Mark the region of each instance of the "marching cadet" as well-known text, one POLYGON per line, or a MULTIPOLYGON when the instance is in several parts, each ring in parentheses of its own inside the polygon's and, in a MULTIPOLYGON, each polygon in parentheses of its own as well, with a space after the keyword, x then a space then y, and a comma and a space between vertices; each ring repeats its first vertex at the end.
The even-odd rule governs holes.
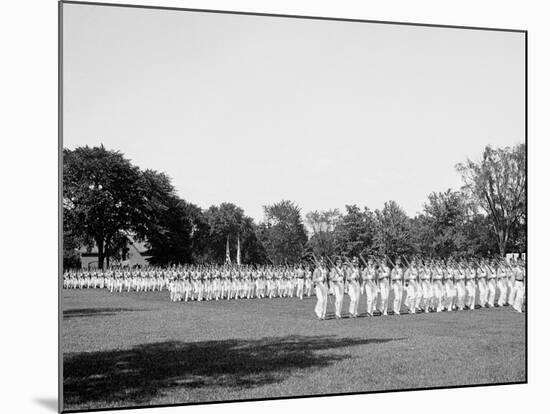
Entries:
POLYGON ((326 317, 327 306, 328 296, 328 270, 324 261, 324 258, 321 258, 321 262, 318 262, 316 267, 313 273, 313 279, 315 286, 315 291, 317 299, 317 303, 315 307, 315 312, 319 320, 324 320, 326 317))
POLYGON ((365 268, 363 269, 362 276, 363 291, 364 291, 366 298, 366 311, 368 316, 374 316, 374 310, 378 293, 378 289, 375 282, 376 274, 376 270, 374 265, 372 261, 367 264, 365 261, 365 268))
POLYGON ((175 300, 175 279, 173 279, 171 278, 168 285, 168 289, 169 293, 170 301, 174 302, 175 300))
POLYGON ((474 266, 472 262, 468 262, 465 267, 466 292, 465 305, 471 310, 475 310, 476 292, 476 271, 474 266))
POLYGON ((275 271, 276 283, 276 288, 277 294, 279 298, 283 297, 284 279, 285 275, 284 274, 284 268, 279 268, 275 271))
POLYGON ((495 303, 496 289, 496 262, 493 261, 490 266, 487 266, 488 273, 487 277, 488 293, 487 301, 490 308, 494 307, 495 303))
POLYGON ((464 310, 466 290, 465 287, 465 272, 460 262, 455 265, 454 271, 456 291, 456 302, 458 310, 464 310))
POLYGON ((496 272, 496 283, 498 295, 497 306, 502 307, 505 305, 507 296, 506 269, 502 260, 498 265, 496 272))
POLYGON ((354 257, 350 266, 348 270, 347 278, 348 282, 348 294, 350 297, 349 314, 350 312, 351 317, 356 318, 358 315, 358 309, 361 291, 361 288, 359 282, 360 275, 359 274, 359 270, 358 259, 354 257))
POLYGON ((482 263, 478 263, 476 275, 477 277, 477 285, 479 294, 478 295, 478 303, 481 308, 486 307, 488 302, 488 287, 487 283, 488 271, 483 260, 482 263))
POLYGON ((301 300, 303 300, 304 290, 305 280, 305 276, 306 272, 303 265, 297 265, 296 270, 296 296, 301 300))
POLYGON ((414 314, 416 310, 417 300, 417 289, 418 271, 415 260, 413 259, 411 264, 405 259, 407 266, 404 272, 405 296, 404 304, 407 308, 409 313, 414 314))
POLYGON ((293 267, 287 266, 286 277, 287 275, 286 284, 285 282, 286 290, 286 295, 284 296, 292 298, 294 294, 294 285, 295 285, 294 281, 295 275, 293 267))
POLYGON ((399 315, 400 311, 403 293, 403 275, 404 271, 401 265, 401 261, 398 257, 391 271, 390 275, 392 284, 391 287, 393 295, 393 303, 392 310, 395 315, 399 315))
POLYGON ((243 275, 240 269, 241 268, 237 268, 235 269, 234 270, 234 278, 235 284, 234 299, 237 299, 242 298, 243 294, 243 275))
POLYGON ((203 279, 205 295, 205 300, 209 301, 213 299, 213 277, 214 279, 213 269, 210 265, 203 270, 203 279))
POLYGON ((306 265, 305 272, 305 293, 307 297, 311 297, 313 289, 312 272, 309 265, 306 265))
POLYGON ((344 281, 345 277, 344 272, 342 268, 342 264, 341 259, 338 258, 334 267, 334 264, 330 272, 330 282, 332 286, 332 290, 335 297, 334 307, 335 313, 335 317, 340 320, 344 296, 344 281))
POLYGON ((275 283, 274 278, 273 271, 272 267, 269 267, 266 271, 266 285, 267 291, 266 295, 269 299, 275 297, 275 292, 274 294, 275 287, 275 283))
POLYGON ((454 307, 456 299, 456 291, 454 281, 454 271, 452 267, 452 260, 449 260, 444 269, 444 273, 443 280, 444 284, 445 300, 444 309, 449 312, 454 310, 454 307))
POLYGON ((514 277, 514 292, 512 296, 512 307, 518 312, 522 313, 524 299, 525 289, 524 283, 525 279, 525 266, 523 260, 520 258, 518 262, 514 263, 513 269, 514 277))
POLYGON ((420 287, 421 295, 421 299, 419 303, 419 308, 426 313, 428 313, 430 309, 430 305, 432 300, 431 272, 431 271, 424 263, 419 270, 420 287))
POLYGON ((378 308, 382 315, 387 315, 389 300, 390 287, 389 282, 391 271, 384 259, 379 265, 378 278, 378 286, 380 297, 379 301, 378 308))
POLYGON ((222 273, 222 287, 221 298, 224 299, 224 298, 228 300, 230 299, 231 291, 231 274, 230 270, 226 264, 222 273))
POLYGON ((441 312, 443 308, 443 270, 441 262, 434 263, 432 274, 433 280, 433 293, 432 308, 437 312, 441 312))
MULTIPOLYGON (((513 268, 510 263, 506 262, 506 276, 505 281, 507 289, 508 294, 506 298, 506 305, 508 305, 512 306, 513 302, 513 298, 512 298, 514 287, 514 283, 515 281, 514 276, 514 272, 513 268)), ((514 261, 512 257, 510 262, 514 261)))
POLYGON ((202 301, 203 299, 203 284, 201 271, 200 267, 195 267, 193 273, 192 271, 193 285, 194 295, 196 300, 198 301, 202 301))
POLYGON ((260 267, 259 276, 260 296, 262 298, 266 298, 269 296, 268 275, 268 270, 269 270, 267 266, 264 265, 260 267))

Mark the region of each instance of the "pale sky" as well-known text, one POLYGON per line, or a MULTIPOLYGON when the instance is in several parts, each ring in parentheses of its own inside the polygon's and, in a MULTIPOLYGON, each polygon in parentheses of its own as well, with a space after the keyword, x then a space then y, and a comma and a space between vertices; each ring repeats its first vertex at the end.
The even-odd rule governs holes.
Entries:
POLYGON ((63 43, 64 92, 63 127, 64 147, 105 144, 106 148, 120 150, 142 169, 149 168, 168 173, 181 197, 204 208, 227 201, 239 205, 258 222, 263 216, 262 206, 288 198, 300 206, 304 215, 310 210, 343 209, 346 203, 380 209, 385 201, 395 200, 412 216, 421 210, 429 192, 460 188, 461 180, 454 166, 468 157, 478 159, 485 145, 506 146, 524 141, 524 96, 524 34, 517 33, 312 20, 64 4, 63 43))

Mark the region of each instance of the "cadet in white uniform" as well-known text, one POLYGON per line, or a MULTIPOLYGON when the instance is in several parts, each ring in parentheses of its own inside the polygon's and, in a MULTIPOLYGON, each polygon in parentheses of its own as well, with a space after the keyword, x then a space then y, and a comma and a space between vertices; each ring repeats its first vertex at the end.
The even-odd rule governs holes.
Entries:
POLYGON ((455 282, 456 290, 456 304, 458 310, 464 310, 466 292, 465 285, 465 273, 459 262, 454 269, 455 282))
POLYGON ((512 296, 512 307, 518 312, 522 313, 525 291, 525 285, 524 287, 525 279, 525 269, 523 261, 520 259, 513 267, 515 281, 514 282, 514 292, 512 296))
POLYGON ((418 269, 415 260, 413 260, 406 269, 404 273, 404 278, 405 288, 406 294, 404 304, 407 308, 409 313, 413 314, 416 312, 417 302, 417 291, 418 269))
POLYGON ((444 267, 444 273, 443 277, 445 297, 444 304, 444 309, 449 312, 454 310, 454 307, 456 299, 456 291, 454 283, 454 272, 450 262, 444 267))
POLYGON ((347 277, 349 285, 348 286, 348 293, 350 297, 349 314, 354 318, 358 316, 358 309, 360 298, 361 291, 361 287, 359 282, 360 274, 359 275, 358 259, 353 257, 353 261, 348 271, 347 277))
POLYGON ((431 278, 431 272, 425 264, 420 268, 419 273, 420 282, 421 286, 422 298, 419 305, 420 309, 424 311, 425 313, 429 312, 432 297, 431 278))
POLYGON ((373 262, 369 262, 367 266, 363 269, 362 276, 363 290, 365 294, 366 298, 366 311, 368 316, 373 316, 377 298, 378 294, 378 288, 376 284, 376 270, 373 262))
POLYGON ((466 296, 465 305, 471 310, 475 310, 476 294, 476 282, 475 280, 476 276, 476 272, 474 267, 471 263, 466 265, 465 269, 466 287, 466 296))
POLYGON ((441 312, 443 308, 443 271, 442 264, 439 262, 434 265, 433 271, 433 291, 432 308, 437 312, 441 312))
POLYGON ((491 308, 495 306, 496 286, 496 264, 494 261, 491 266, 487 266, 488 274, 487 279, 488 291, 487 302, 487 306, 491 308))
POLYGON ((341 313, 342 309, 343 302, 344 296, 344 272, 341 266, 341 260, 337 259, 335 267, 334 265, 330 272, 330 282, 335 298, 334 306, 335 316, 338 319, 342 317, 341 313))
POLYGON ((488 302, 488 287, 487 282, 488 272, 484 262, 478 264, 476 271, 477 280, 478 296, 478 303, 481 308, 486 307, 488 302))
POLYGON ((396 261, 395 266, 392 268, 390 278, 391 276, 391 287, 393 295, 393 303, 392 310, 395 315, 399 315, 402 301, 403 291, 403 274, 404 272, 401 266, 401 262, 399 258, 396 261))
POLYGON ((382 315, 387 315, 389 300, 390 287, 389 282, 391 271, 387 265, 384 260, 379 266, 378 277, 378 284, 380 297, 379 299, 378 308, 382 315))
POLYGON ((319 320, 324 320, 326 317, 328 294, 328 271, 324 262, 324 259, 322 258, 320 263, 318 263, 313 273, 313 279, 315 286, 315 291, 317 299, 317 303, 315 308, 315 312, 319 320))
POLYGON ((504 306, 506 302, 508 294, 507 289, 507 280, 506 269, 503 263, 500 263, 497 268, 496 279, 498 297, 497 304, 500 307, 504 306))

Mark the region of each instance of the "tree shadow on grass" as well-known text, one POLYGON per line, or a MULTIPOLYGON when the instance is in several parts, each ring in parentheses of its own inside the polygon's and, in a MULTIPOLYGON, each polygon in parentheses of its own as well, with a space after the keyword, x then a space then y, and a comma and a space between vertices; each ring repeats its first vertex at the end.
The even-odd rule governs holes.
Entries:
POLYGON ((71 309, 63 311, 63 319, 79 318, 84 317, 105 316, 109 316, 116 315, 123 312, 128 312, 139 311, 139 309, 123 308, 81 308, 77 309, 71 309))
POLYGON ((139 345, 127 350, 120 350, 71 354, 64 357, 64 396, 66 407, 103 404, 130 405, 144 403, 170 389, 192 389, 217 387, 243 389, 281 382, 294 371, 313 367, 321 368, 352 357, 341 353, 329 354, 323 351, 388 342, 405 338, 387 339, 289 336, 280 338, 265 338, 257 340, 225 340, 188 343, 171 341, 139 345))

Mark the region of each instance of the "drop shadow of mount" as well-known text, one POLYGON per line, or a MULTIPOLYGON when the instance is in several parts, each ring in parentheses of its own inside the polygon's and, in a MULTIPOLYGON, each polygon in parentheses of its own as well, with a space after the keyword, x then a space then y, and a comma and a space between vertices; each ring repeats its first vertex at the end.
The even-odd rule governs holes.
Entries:
POLYGON ((105 404, 130 405, 146 403, 163 392, 172 389, 186 389, 217 387, 243 389, 281 382, 294 371, 313 367, 321 368, 352 357, 340 353, 328 354, 324 351, 354 346, 385 343, 406 338, 384 339, 292 336, 254 340, 225 340, 188 343, 171 341, 139 345, 127 350, 106 351, 75 354, 64 356, 64 393, 65 407, 69 409, 73 406, 105 404))

